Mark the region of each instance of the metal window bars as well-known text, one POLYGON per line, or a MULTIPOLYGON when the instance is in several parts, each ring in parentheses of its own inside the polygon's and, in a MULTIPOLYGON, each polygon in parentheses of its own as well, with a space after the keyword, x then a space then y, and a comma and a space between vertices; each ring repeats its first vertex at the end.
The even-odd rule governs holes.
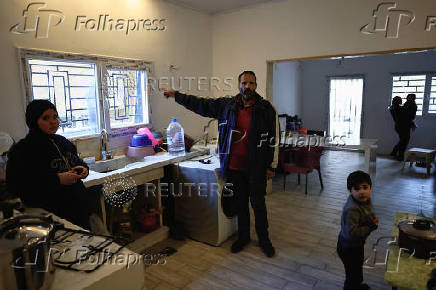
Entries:
POLYGON ((60 118, 60 126, 63 133, 70 133, 76 131, 84 131, 97 132, 96 111, 96 80, 95 76, 96 66, 94 63, 85 63, 38 59, 29 59, 29 64, 30 82, 34 99, 46 99, 55 104, 60 118))
POLYGON ((416 99, 415 101, 417 105, 417 110, 416 115, 422 115, 423 111, 424 95, 426 84, 426 74, 416 74, 412 75, 410 74, 408 75, 401 75, 393 76, 392 86, 392 99, 396 96, 400 96, 403 100, 403 105, 406 101, 407 95, 412 93, 416 95, 416 99))

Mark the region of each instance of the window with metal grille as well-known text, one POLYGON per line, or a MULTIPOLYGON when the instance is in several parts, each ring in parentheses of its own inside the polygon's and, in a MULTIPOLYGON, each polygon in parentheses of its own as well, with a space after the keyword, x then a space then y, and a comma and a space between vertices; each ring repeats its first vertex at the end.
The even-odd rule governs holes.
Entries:
POLYGON ((110 118, 110 128, 116 128, 128 126, 145 123, 148 123, 148 115, 145 113, 148 107, 146 95, 147 89, 147 76, 145 71, 114 69, 107 69, 107 73, 105 75, 106 88, 105 101, 106 99, 110 118))
POLYGON ((100 132, 103 128, 110 132, 122 128, 130 127, 135 128, 149 124, 150 114, 148 97, 150 89, 147 85, 148 75, 151 71, 152 64, 146 61, 74 54, 26 49, 18 49, 22 66, 23 78, 27 103, 35 99, 45 99, 51 101, 56 107, 59 114, 60 126, 58 133, 70 138, 75 137, 93 135, 100 132))
POLYGON ((43 99, 51 101, 55 105, 59 115, 61 134, 68 136, 95 134, 99 128, 98 123, 96 73, 96 65, 93 63, 66 61, 43 59, 28 59, 29 66, 30 82, 33 99, 43 99))
POLYGON ((417 110, 416 115, 422 115, 423 109, 425 88, 426 86, 426 74, 418 74, 414 75, 399 75, 393 76, 392 99, 396 96, 400 96, 403 101, 403 105, 406 101, 407 94, 412 94, 412 93, 416 95, 416 99, 415 101, 417 106, 417 110))
POLYGON ((431 80, 431 84, 429 98, 428 113, 435 114, 436 114, 436 76, 432 76, 431 80))

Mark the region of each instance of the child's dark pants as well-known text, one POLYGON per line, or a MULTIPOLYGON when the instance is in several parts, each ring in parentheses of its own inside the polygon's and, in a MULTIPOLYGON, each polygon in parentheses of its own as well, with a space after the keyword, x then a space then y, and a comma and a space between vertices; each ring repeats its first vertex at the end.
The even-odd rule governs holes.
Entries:
POLYGON ((363 270, 362 268, 364 260, 364 245, 358 247, 344 248, 338 242, 337 247, 337 252, 344 265, 346 277, 344 284, 344 290, 353 289, 359 289, 360 285, 363 280, 363 270))

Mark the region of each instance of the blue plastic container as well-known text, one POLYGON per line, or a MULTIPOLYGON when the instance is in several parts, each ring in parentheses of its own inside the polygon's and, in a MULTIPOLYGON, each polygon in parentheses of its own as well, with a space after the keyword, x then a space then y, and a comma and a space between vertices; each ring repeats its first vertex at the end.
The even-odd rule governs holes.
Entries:
POLYGON ((152 142, 148 136, 144 134, 136 134, 132 136, 131 145, 133 147, 140 147, 151 146, 152 144, 152 142))

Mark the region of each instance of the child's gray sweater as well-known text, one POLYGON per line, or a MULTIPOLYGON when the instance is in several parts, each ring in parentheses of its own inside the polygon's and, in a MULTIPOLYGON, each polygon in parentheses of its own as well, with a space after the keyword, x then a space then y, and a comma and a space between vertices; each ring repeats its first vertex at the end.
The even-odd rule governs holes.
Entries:
POLYGON ((377 225, 373 221, 373 215, 372 208, 370 199, 364 203, 355 200, 350 193, 345 205, 344 206, 341 219, 341 230, 339 234, 338 242, 341 246, 346 248, 363 246, 366 240, 366 239, 373 230, 377 229, 377 225))

